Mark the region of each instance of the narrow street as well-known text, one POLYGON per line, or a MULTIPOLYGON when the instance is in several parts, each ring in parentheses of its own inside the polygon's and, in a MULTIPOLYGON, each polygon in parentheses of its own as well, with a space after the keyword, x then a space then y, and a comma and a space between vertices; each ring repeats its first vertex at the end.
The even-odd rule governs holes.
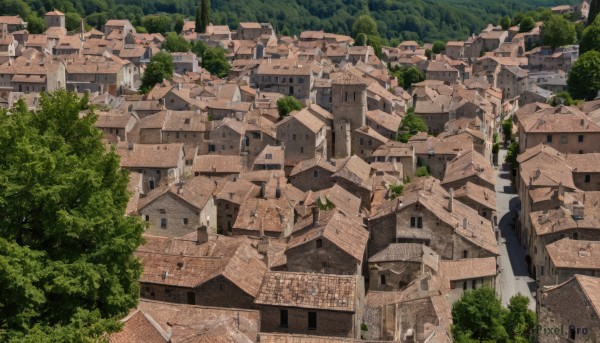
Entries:
POLYGON ((507 305, 511 297, 519 293, 530 297, 529 309, 535 310, 535 282, 529 275, 523 252, 520 246, 517 236, 513 230, 512 226, 514 217, 518 208, 518 197, 511 183, 510 169, 504 167, 503 163, 506 152, 505 148, 499 151, 499 166, 495 169, 496 185, 496 191, 497 197, 496 202, 498 223, 500 231, 500 237, 499 248, 501 255, 499 261, 499 284, 498 292, 501 297, 503 304, 507 305))

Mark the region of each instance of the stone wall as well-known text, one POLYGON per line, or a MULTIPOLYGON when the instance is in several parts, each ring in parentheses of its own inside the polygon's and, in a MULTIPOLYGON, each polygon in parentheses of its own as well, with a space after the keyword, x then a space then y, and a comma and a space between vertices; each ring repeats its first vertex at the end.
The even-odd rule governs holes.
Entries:
POLYGON ((298 308, 294 308, 267 306, 259 306, 261 314, 261 332, 277 332, 281 333, 310 335, 339 337, 358 338, 355 333, 356 329, 354 325, 355 321, 355 314, 348 312, 329 311, 298 308), (317 320, 317 328, 313 330, 308 330, 308 312, 316 312, 317 320), (280 310, 288 310, 288 327, 280 327, 280 310))

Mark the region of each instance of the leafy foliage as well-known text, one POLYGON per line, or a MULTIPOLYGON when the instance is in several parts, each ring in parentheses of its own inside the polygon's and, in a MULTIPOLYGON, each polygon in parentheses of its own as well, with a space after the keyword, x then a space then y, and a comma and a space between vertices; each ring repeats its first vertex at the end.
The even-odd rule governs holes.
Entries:
POLYGON ((452 334, 456 342, 486 341, 495 342, 507 340, 508 335, 503 325, 503 319, 506 314, 506 309, 502 307, 500 300, 496 296, 495 291, 489 287, 482 287, 477 289, 466 291, 460 300, 454 303, 452 307, 452 334))
POLYGON ((163 52, 159 52, 152 57, 145 70, 142 79, 142 84, 140 88, 141 92, 146 93, 153 87, 158 83, 161 83, 165 79, 171 78, 174 72, 173 58, 169 53, 163 52))
POLYGON ((434 54, 438 54, 445 50, 446 46, 444 42, 442 41, 435 41, 437 42, 433 43, 432 49, 432 53, 434 54))
POLYGON ((523 18, 519 25, 519 32, 528 32, 532 30, 535 26, 535 22, 533 18, 529 16, 524 18, 523 18))
POLYGON ((427 132, 427 125, 423 119, 415 114, 413 108, 409 108, 406 115, 402 120, 397 136, 397 140, 405 143, 413 136, 420 132, 427 132))
POLYGON ((402 195, 404 189, 404 185, 400 184, 391 184, 389 187, 391 195, 391 198, 392 200, 397 198, 402 195))
POLYGON ((548 45, 553 49, 555 49, 560 46, 572 44, 576 42, 577 37, 574 23, 566 19, 561 15, 553 15, 543 24, 542 31, 542 38, 543 44, 548 45))
POLYGON ((87 99, 78 99, 76 95, 65 91, 58 91, 51 94, 43 94, 38 112, 29 111, 21 101, 9 112, 0 110, 0 197, 0 282, 4 291, 0 301, 0 342, 82 342, 96 340, 105 332, 112 332, 120 328, 116 317, 125 313, 137 303, 141 266, 132 254, 142 241, 143 224, 136 218, 125 216, 125 208, 129 199, 127 189, 128 173, 119 169, 119 157, 103 145, 100 132, 94 127, 96 116, 90 113, 80 118, 80 110, 87 108, 87 99))
POLYGON ((508 312, 504 320, 504 326, 510 337, 511 341, 518 342, 534 342, 537 334, 537 321, 535 312, 528 309, 530 299, 520 294, 519 294, 512 297, 509 301, 508 312))
POLYGON ((429 170, 427 166, 421 166, 416 169, 415 174, 418 177, 425 177, 430 175, 429 170))
POLYGON ((148 15, 143 18, 142 22, 142 26, 146 29, 148 33, 159 33, 163 35, 163 36, 170 32, 172 28, 172 23, 171 19, 167 16, 159 15, 148 15))
POLYGON ((507 152, 505 158, 505 162, 509 164, 509 166, 513 169, 517 169, 518 167, 518 163, 517 159, 519 151, 519 146, 518 142, 515 141, 510 144, 507 150, 507 152))
POLYGON ((231 66, 226 57, 226 52, 223 48, 219 47, 214 47, 214 48, 207 46, 204 42, 198 41, 193 45, 192 50, 196 55, 202 59, 202 67, 209 71, 212 74, 222 78, 228 75, 231 69, 231 66))
POLYGON ((197 32, 203 33, 206 32, 206 29, 210 23, 210 0, 201 0, 200 15, 200 20, 199 29, 201 29, 197 32))
POLYGON ((326 197, 325 200, 326 200, 324 204, 321 199, 320 197, 317 201, 317 205, 321 211, 328 211, 334 209, 336 207, 334 203, 330 201, 330 199, 326 197))
POLYGON ((421 81, 425 80, 425 73, 421 70, 414 66, 400 68, 397 64, 394 68, 390 69, 390 73, 395 76, 398 80, 398 84, 407 90, 415 83, 421 82, 421 81))
POLYGON ((587 27, 583 30, 579 44, 580 50, 579 49, 580 54, 584 54, 585 52, 593 50, 600 51, 600 19, 596 19, 587 27))
POLYGON ((513 123, 511 118, 508 118, 502 122, 502 130, 504 137, 504 141, 507 142, 512 139, 513 131, 513 123))
POLYGON ((284 117, 288 115, 292 112, 297 110, 301 110, 302 109, 302 105, 295 97, 291 96, 284 96, 277 101, 277 106, 280 117, 284 117))
POLYGON ((503 30, 506 30, 510 28, 512 24, 511 18, 508 16, 503 16, 500 21, 500 24, 503 30))
POLYGON ((593 50, 591 50, 580 56, 575 62, 570 70, 567 82, 568 90, 571 96, 575 99, 580 99, 591 100, 596 97, 600 88, 600 75, 597 70, 600 70, 600 52, 593 50))
POLYGON ((162 48, 170 52, 188 52, 191 48, 191 44, 187 41, 186 41, 184 37, 174 32, 169 32, 166 37, 162 45, 162 48))
MULTIPOLYGON (((464 39, 473 32, 478 32, 489 23, 499 21, 500 17, 508 15, 512 16, 519 12, 528 12, 540 7, 549 7, 562 3, 556 0, 531 0, 527 1, 511 0, 501 1, 483 0, 440 0, 436 1, 418 0, 409 1, 389 0, 372 0, 368 1, 350 0, 254 0, 238 1, 212 0, 209 20, 216 24, 226 24, 235 29, 240 22, 250 21, 271 22, 278 33, 294 35, 304 30, 323 30, 334 33, 350 34, 355 18, 368 13, 374 20, 383 45, 387 45, 386 40, 414 40, 432 42, 439 40, 464 39)), ((171 21, 169 29, 156 32, 169 32, 177 14, 192 19, 200 8, 198 0, 164 0, 148 1, 114 0, 4 0, 0 2, 0 13, 7 15, 19 14, 29 22, 28 28, 32 34, 44 32, 43 14, 55 7, 64 12, 76 12, 86 19, 86 23, 100 29, 108 19, 129 19, 134 26, 141 26, 145 17, 157 14, 166 14, 171 21)), ((197 17, 197 25, 202 21, 197 17)))
POLYGON ((588 16, 588 23, 593 23, 595 20, 597 16, 597 15, 600 11, 600 1, 598 0, 592 0, 590 4, 590 6, 588 16))
POLYGON ((575 102, 572 98, 568 92, 559 92, 552 98, 551 105, 553 106, 557 106, 562 103, 563 105, 567 106, 571 106, 575 104, 575 102))

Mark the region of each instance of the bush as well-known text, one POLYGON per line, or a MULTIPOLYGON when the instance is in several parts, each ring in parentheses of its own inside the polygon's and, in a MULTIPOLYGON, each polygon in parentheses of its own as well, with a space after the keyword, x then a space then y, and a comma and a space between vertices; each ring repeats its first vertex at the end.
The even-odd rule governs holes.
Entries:
POLYGON ((498 154, 500 149, 500 144, 497 142, 493 144, 492 151, 493 154, 498 154))
POLYGON ((295 97, 291 96, 284 96, 277 101, 277 106, 280 117, 284 117, 289 115, 291 112, 302 109, 302 105, 295 97))
POLYGON ((512 142, 509 146, 507 150, 507 153, 505 157, 505 162, 509 164, 510 165, 512 169, 514 169, 518 168, 517 155, 518 157, 519 150, 519 146, 518 142, 512 142))
POLYGON ((400 184, 391 184, 389 188, 391 192, 391 198, 392 200, 402 195, 404 187, 404 185, 400 184))
POLYGON ((427 166, 422 166, 418 168, 417 167, 415 174, 418 177, 423 177, 428 176, 430 175, 428 170, 427 166))

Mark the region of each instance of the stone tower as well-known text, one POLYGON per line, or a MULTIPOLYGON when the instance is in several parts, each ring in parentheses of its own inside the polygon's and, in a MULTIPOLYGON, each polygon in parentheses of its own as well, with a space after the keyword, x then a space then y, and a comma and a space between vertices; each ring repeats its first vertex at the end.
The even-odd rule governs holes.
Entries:
POLYGON ((45 17, 46 29, 53 27, 58 27, 65 28, 65 14, 60 11, 56 9, 54 9, 54 10, 45 14, 45 17))
POLYGON ((351 133, 358 128, 365 126, 365 121, 367 109, 367 94, 366 90, 367 86, 366 82, 351 72, 347 70, 332 82, 332 110, 334 125, 334 137, 333 141, 334 147, 334 157, 346 157, 351 155, 351 133))

